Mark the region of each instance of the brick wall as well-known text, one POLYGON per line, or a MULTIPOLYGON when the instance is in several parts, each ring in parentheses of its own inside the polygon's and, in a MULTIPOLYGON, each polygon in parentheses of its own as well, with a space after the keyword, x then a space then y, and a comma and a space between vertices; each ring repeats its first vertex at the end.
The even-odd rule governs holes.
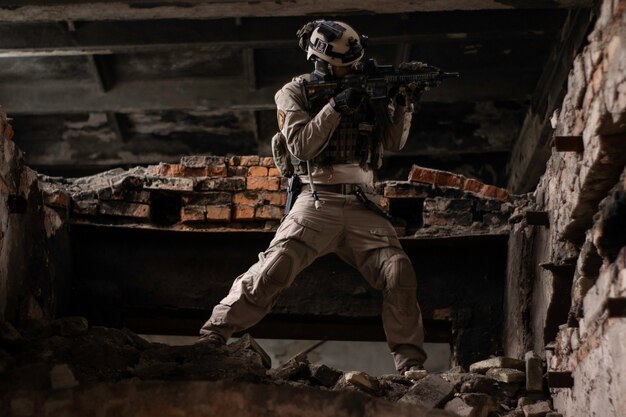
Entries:
POLYGON ((57 274, 62 274, 66 265, 62 252, 58 253, 62 239, 58 229, 63 223, 52 210, 43 207, 36 172, 25 166, 22 153, 12 140, 13 131, 2 108, 0 106, 0 322, 8 321, 25 325, 30 321, 44 319, 53 315, 57 300, 56 291, 61 282, 56 280, 57 274), (59 256, 55 259, 50 258, 52 253, 59 256))
POLYGON ((623 342, 624 338, 623 319, 611 318, 611 307, 624 302, 623 283, 626 278, 623 261, 626 230, 623 207, 626 154, 626 5, 623 1, 604 0, 596 24, 588 38, 588 43, 576 58, 568 80, 568 89, 560 109, 552 119, 555 130, 555 144, 544 175, 526 207, 521 208, 511 234, 507 283, 505 349, 508 355, 519 357, 530 348, 547 358, 548 371, 572 373, 575 387, 554 389, 556 408, 566 416, 589 415, 591 409, 597 415, 615 416, 626 414, 626 406, 619 393, 626 385, 626 357, 623 342))
MULTIPOLYGON (((42 177, 41 185, 44 190, 45 202, 49 207, 70 212, 72 221, 137 227, 170 229, 186 231, 274 231, 285 213, 287 179, 280 176, 271 158, 254 156, 184 156, 178 164, 163 163, 145 168, 138 167, 127 170, 116 169, 89 177, 70 179, 42 177)), ((379 199, 373 198, 395 218, 398 234, 404 236, 427 237, 433 235, 503 234, 509 232, 507 220, 514 206, 505 190, 451 173, 418 167, 414 167, 409 181, 387 181, 376 184, 379 199)))

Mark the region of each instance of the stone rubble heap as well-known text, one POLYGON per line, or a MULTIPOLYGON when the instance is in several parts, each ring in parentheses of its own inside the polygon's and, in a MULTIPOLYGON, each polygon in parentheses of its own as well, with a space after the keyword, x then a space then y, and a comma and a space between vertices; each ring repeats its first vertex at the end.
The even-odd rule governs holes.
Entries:
MULTIPOLYGON (((304 354, 298 354, 281 366, 271 369, 271 359, 249 334, 226 346, 216 346, 204 343, 182 346, 171 346, 148 342, 129 330, 89 326, 86 319, 79 317, 67 317, 49 322, 32 322, 19 332, 7 322, 0 325, 0 381, 0 414, 10 416, 41 415, 33 410, 42 407, 52 408, 60 390, 78 390, 105 383, 122 384, 126 381, 217 381, 280 387, 291 389, 296 396, 314 389, 342 393, 352 393, 361 398, 376 398, 413 408, 417 416, 457 415, 464 417, 557 417, 551 410, 551 403, 543 388, 542 362, 530 353, 525 361, 506 357, 492 358, 473 364, 468 373, 459 366, 440 374, 428 374, 417 382, 400 375, 371 376, 361 372, 343 372, 321 364, 311 364, 304 354)), ((48 415, 63 415, 63 407, 48 415)))
MULTIPOLYGON (((272 158, 255 156, 189 156, 182 158, 179 164, 162 163, 154 166, 110 170, 93 176, 69 179, 40 176, 45 205, 65 214, 74 221, 183 230, 226 231, 274 231, 284 214, 287 183, 273 164, 272 158)), ((393 216, 400 236, 426 236, 440 234, 507 234, 509 229, 507 221, 514 207, 506 191, 471 179, 465 179, 455 174, 414 166, 409 181, 385 181, 376 184, 377 192, 382 198, 379 204, 393 216)))

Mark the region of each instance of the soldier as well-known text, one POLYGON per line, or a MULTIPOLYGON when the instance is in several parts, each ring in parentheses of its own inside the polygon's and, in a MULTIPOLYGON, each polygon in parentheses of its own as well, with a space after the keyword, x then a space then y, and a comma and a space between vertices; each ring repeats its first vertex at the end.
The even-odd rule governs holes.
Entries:
POLYGON ((281 171, 292 169, 304 182, 302 192, 280 225, 269 247, 249 270, 236 278, 228 294, 214 309, 211 317, 200 331, 200 342, 224 344, 233 333, 253 326, 267 314, 280 293, 291 285, 297 274, 319 257, 332 252, 361 272, 370 285, 383 291, 382 319, 388 344, 399 372, 422 370, 426 355, 423 349, 423 329, 421 313, 416 298, 416 277, 412 264, 399 243, 395 230, 387 218, 363 204, 375 198, 373 186, 375 171, 381 166, 383 149, 399 152, 406 143, 412 116, 410 98, 403 94, 396 95, 389 102, 391 124, 377 125, 373 111, 368 105, 363 91, 352 88, 339 91, 329 99, 309 101, 303 89, 303 83, 313 79, 342 78, 354 70, 354 65, 363 58, 366 39, 344 22, 315 21, 307 24, 298 33, 301 48, 307 52, 307 59, 315 61, 315 72, 294 78, 275 94, 279 129, 288 150, 289 161, 276 161, 281 171))

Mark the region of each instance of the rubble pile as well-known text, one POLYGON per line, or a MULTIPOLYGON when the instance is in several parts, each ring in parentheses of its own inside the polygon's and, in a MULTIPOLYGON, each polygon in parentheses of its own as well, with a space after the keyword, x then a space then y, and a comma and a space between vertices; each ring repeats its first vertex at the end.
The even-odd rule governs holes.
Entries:
POLYGON ((89 327, 86 319, 79 317, 66 317, 49 322, 32 322, 19 332, 7 322, 1 324, 0 347, 0 391, 3 399, 0 403, 0 414, 10 416, 39 415, 33 402, 43 407, 66 390, 78 390, 84 394, 93 386, 115 383, 106 387, 141 385, 145 381, 179 381, 183 384, 189 381, 220 381, 222 387, 238 387, 243 391, 248 384, 295 390, 290 396, 309 393, 313 390, 330 391, 346 395, 355 395, 361 401, 374 398, 396 403, 405 410, 413 410, 417 416, 454 415, 480 417, 521 417, 558 416, 550 411, 550 401, 544 392, 541 360, 531 354, 524 360, 499 357, 472 364, 468 373, 459 366, 441 374, 429 374, 417 381, 398 375, 371 376, 359 371, 345 372, 320 364, 311 364, 305 354, 299 354, 280 366, 271 369, 271 359, 250 336, 246 335, 224 347, 205 343, 182 346, 170 346, 146 341, 128 329, 121 330, 102 327, 89 327), (24 412, 25 402, 29 404, 31 412, 24 412))
MULTIPOLYGON (((274 231, 284 214, 287 181, 274 166, 272 158, 255 156, 188 156, 182 158, 179 164, 162 163, 154 166, 132 168, 128 170, 116 169, 88 177, 69 179, 40 176, 45 205, 67 215, 74 222, 81 222, 188 230, 217 231, 274 231)), ((450 173, 414 166, 409 181, 386 181, 375 184, 381 198, 380 205, 394 217, 399 236, 426 236, 439 233, 450 234, 507 234, 509 229, 507 221, 513 207, 505 190, 450 173)))

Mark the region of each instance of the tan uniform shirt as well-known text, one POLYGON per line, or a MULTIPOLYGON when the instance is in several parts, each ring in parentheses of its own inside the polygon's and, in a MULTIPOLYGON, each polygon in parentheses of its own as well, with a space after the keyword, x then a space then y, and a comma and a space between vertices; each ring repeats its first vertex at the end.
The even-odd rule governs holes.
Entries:
MULTIPOLYGON (((307 99, 302 90, 301 85, 302 80, 309 80, 309 73, 295 78, 280 89, 275 96, 275 100, 277 107, 279 128, 286 139, 288 150, 297 158, 301 160, 310 160, 322 152, 341 120, 341 113, 336 112, 329 104, 325 105, 319 113, 311 117, 307 110, 308 106, 307 99)), ((409 107, 390 105, 390 111, 393 115, 391 124, 377 129, 377 132, 385 150, 398 151, 403 148, 407 140, 411 123, 412 114, 409 107)), ((332 166, 315 169, 311 174, 315 183, 324 183, 329 184, 348 183, 373 184, 373 174, 371 170, 366 171, 357 164, 337 164, 332 166)), ((308 182, 308 176, 303 176, 303 181, 308 182)))

